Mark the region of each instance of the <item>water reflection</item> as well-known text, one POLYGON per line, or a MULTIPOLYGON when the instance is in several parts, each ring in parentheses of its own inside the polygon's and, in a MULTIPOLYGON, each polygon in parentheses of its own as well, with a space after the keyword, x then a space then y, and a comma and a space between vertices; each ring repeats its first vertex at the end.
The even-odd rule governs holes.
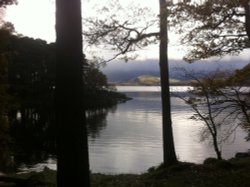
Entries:
MULTIPOLYGON (((156 91, 148 92, 127 92, 128 96, 134 99, 116 106, 118 107, 107 110, 87 111, 88 122, 90 165, 92 172, 110 173, 114 174, 121 173, 138 173, 145 172, 149 167, 159 165, 162 161, 162 134, 161 111, 161 106, 160 93, 156 91)), ((199 133, 203 126, 202 122, 194 121, 189 119, 193 112, 183 101, 175 97, 171 97, 173 127, 176 150, 179 160, 184 161, 200 163, 207 157, 215 157, 213 149, 209 142, 200 142, 199 133)), ((234 141, 229 141, 222 144, 222 153, 224 158, 230 158, 237 152, 242 151, 246 151, 250 146, 244 141, 245 133, 239 128, 236 133, 234 141)), ((56 165, 55 159, 47 153, 33 151, 30 155, 31 163, 33 162, 32 168, 37 171, 45 166, 55 169, 56 165), (34 160, 39 160, 42 162, 34 164, 34 160), (48 161, 48 155, 50 158, 48 161)))
MULTIPOLYGON (((22 112, 16 111, 16 113, 13 112, 13 116, 16 116, 11 118, 12 126, 10 130, 10 137, 5 137, 6 133, 0 134, 0 172, 15 172, 17 169, 22 171, 31 170, 40 171, 46 166, 52 169, 56 168, 55 162, 56 158, 55 154, 56 152, 55 141, 55 130, 52 119, 47 115, 33 112, 35 111, 30 109, 22 112)), ((99 137, 101 131, 106 128, 107 124, 106 119, 108 112, 115 112, 116 106, 108 109, 103 109, 88 111, 86 112, 87 120, 88 135, 93 141, 99 137)))
POLYGON ((159 108, 159 93, 151 93, 150 98, 144 93, 129 93, 128 96, 134 99, 123 104, 118 105, 116 113, 109 113, 107 117, 108 127, 102 131, 100 138, 95 140, 95 142, 90 142, 90 164, 92 172, 125 173, 139 173, 146 170, 147 168, 161 162, 162 153, 161 146, 162 148, 161 139, 161 128, 159 108))
MULTIPOLYGON (((101 133, 98 139, 94 141, 90 141, 90 164, 93 172, 114 173, 140 173, 146 171, 149 167, 157 165, 162 162, 162 147, 161 114, 161 107, 160 92, 127 92, 128 96, 134 99, 123 104, 119 105, 115 113, 109 113, 106 120, 108 125, 101 133)), ((175 97, 171 97, 172 109, 172 118, 176 150, 179 160, 191 162, 200 163, 207 157, 215 157, 213 147, 207 142, 200 142, 200 136, 199 134, 203 126, 201 122, 191 120, 190 118, 193 112, 183 101, 175 97)), ((236 152, 241 151, 246 151, 249 147, 249 143, 244 142, 244 132, 238 129, 236 138, 233 144, 225 143, 222 145, 222 149, 224 158, 228 158, 233 157, 236 152)))
POLYGON ((113 107, 106 109, 102 109, 92 110, 86 111, 87 125, 88 136, 93 140, 94 140, 99 137, 102 130, 106 128, 107 124, 107 122, 106 118, 109 112, 115 112, 116 108, 116 106, 113 106, 113 107))
POLYGON ((0 172, 12 172, 14 169, 14 159, 11 151, 9 147, 10 146, 4 145, 1 143, 0 150, 0 172))

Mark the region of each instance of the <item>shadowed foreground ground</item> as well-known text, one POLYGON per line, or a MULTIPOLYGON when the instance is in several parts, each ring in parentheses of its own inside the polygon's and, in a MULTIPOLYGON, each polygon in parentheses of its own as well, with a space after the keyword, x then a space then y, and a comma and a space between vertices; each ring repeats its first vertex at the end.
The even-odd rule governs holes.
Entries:
MULTIPOLYGON (((95 174, 91 174, 91 179, 92 187, 230 187, 250 187, 250 157, 245 158, 236 158, 226 161, 218 161, 214 159, 207 159, 202 165, 198 165, 190 163, 181 163, 168 167, 160 166, 156 168, 150 168, 148 172, 144 174, 138 175, 127 174, 121 175, 113 175, 95 174)), ((54 170, 45 169, 42 173, 32 173, 13 176, 19 178, 24 179, 25 183, 25 186, 40 187, 55 187, 55 178, 56 174, 54 170)), ((4 186, 4 184, 0 184, 0 186, 4 186)))

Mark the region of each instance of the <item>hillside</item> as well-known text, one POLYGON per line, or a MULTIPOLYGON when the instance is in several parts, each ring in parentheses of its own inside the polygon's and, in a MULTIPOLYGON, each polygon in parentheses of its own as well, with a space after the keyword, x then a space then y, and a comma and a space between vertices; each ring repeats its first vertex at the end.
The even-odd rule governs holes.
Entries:
POLYGON ((250 64, 248 64, 241 69, 236 70, 234 74, 229 79, 229 81, 232 83, 230 84, 239 85, 249 86, 250 84, 250 64))
MULTIPOLYGON (((122 86, 159 86, 160 84, 160 77, 158 76, 146 75, 142 75, 134 78, 130 79, 126 81, 112 82, 112 84, 122 86)), ((170 80, 170 85, 187 85, 191 82, 186 80, 171 79, 170 80)))
MULTIPOLYGON (((250 62, 242 60, 233 58, 229 60, 211 61, 208 60, 196 61, 190 64, 182 60, 178 60, 170 59, 169 62, 169 76, 171 79, 186 80, 185 74, 183 72, 183 68, 189 72, 196 73, 196 76, 202 75, 206 75, 210 73, 218 70, 227 72, 231 72, 237 69, 241 69, 250 62)), ((142 60, 144 61, 137 60, 129 62, 128 63, 119 61, 117 62, 111 62, 104 66, 100 69, 107 77, 109 82, 125 82, 129 80, 137 77, 143 75, 160 76, 159 68, 159 64, 158 60, 154 59, 142 60)))

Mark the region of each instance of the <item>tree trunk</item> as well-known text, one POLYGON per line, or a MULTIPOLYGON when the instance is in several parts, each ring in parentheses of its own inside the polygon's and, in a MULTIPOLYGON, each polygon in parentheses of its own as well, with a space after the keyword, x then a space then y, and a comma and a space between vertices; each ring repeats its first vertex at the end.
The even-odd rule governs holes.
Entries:
POLYGON ((162 115, 163 143, 163 156, 164 164, 168 165, 176 163, 177 161, 174 144, 172 128, 171 113, 170 93, 169 88, 169 77, 168 56, 167 52, 168 46, 168 41, 167 20, 167 4, 165 0, 160 0, 160 54, 160 68, 161 88, 162 110, 162 115))
POLYGON ((222 160, 222 158, 221 151, 220 151, 218 146, 217 135, 215 134, 216 135, 212 134, 213 138, 213 142, 215 153, 216 151, 217 158, 218 160, 222 160))
POLYGON ((58 187, 82 186, 86 187, 90 186, 89 181, 89 169, 88 148, 85 113, 83 99, 83 69, 82 64, 83 60, 82 47, 82 32, 81 9, 81 0, 56 0, 56 53, 57 57, 56 72, 56 87, 55 102, 57 134, 57 183, 58 187))
POLYGON ((245 25, 246 31, 248 38, 249 42, 250 40, 250 0, 245 0, 244 2, 243 0, 243 4, 245 11, 245 25))

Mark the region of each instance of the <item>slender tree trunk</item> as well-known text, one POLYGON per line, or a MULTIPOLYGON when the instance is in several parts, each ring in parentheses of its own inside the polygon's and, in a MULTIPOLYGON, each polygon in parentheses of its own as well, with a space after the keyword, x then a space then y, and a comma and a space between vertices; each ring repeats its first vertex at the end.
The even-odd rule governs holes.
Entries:
POLYGON ((171 111, 170 95, 169 86, 169 77, 168 56, 167 50, 168 48, 168 41, 167 20, 167 4, 165 0, 160 0, 160 51, 160 66, 161 88, 162 109, 162 113, 163 143, 163 156, 164 164, 168 165, 176 163, 177 161, 174 144, 173 134, 172 130, 171 111))
POLYGON ((245 11, 245 24, 246 32, 248 36, 249 42, 250 40, 250 0, 244 0, 243 3, 243 4, 245 11))
POLYGON ((222 160, 222 157, 221 152, 218 146, 217 135, 216 134, 212 134, 213 138, 213 142, 215 153, 216 151, 217 158, 218 160, 222 160))
POLYGON ((83 60, 82 49, 82 32, 81 9, 81 0, 56 0, 56 51, 57 55, 56 74, 56 87, 55 102, 57 133, 57 181, 58 187, 69 187, 73 186, 82 187, 80 186, 89 187, 89 169, 88 148, 85 113, 83 99, 83 79, 82 72, 83 74, 82 64, 83 60))

